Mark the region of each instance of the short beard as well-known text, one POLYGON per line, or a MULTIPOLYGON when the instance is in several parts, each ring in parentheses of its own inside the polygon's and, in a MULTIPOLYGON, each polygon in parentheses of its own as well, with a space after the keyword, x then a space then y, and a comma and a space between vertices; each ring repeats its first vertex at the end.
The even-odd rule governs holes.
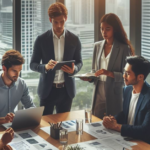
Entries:
POLYGON ((7 78, 13 82, 16 82, 17 81, 17 77, 16 79, 14 79, 8 75, 8 72, 7 74, 7 78))

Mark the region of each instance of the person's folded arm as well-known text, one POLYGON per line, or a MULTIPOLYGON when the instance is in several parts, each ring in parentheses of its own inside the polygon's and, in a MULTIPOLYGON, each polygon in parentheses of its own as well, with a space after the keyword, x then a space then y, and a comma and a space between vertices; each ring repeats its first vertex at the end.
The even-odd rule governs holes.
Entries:
POLYGON ((117 123, 122 124, 126 123, 125 122, 125 116, 123 111, 121 111, 121 112, 114 116, 117 121, 117 123))
POLYGON ((149 109, 144 117, 145 117, 144 122, 140 125, 135 126, 137 125, 131 125, 123 124, 121 130, 121 135, 123 136, 127 136, 135 138, 142 138, 146 136, 146 135, 150 135, 150 109, 149 109))

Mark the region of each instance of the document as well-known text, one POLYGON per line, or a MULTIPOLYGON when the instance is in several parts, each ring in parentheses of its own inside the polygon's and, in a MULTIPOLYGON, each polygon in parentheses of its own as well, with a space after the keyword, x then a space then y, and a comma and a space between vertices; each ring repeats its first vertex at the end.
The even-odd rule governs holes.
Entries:
POLYGON ((85 126, 84 131, 97 138, 100 139, 103 144, 108 146, 111 147, 116 150, 120 150, 120 146, 121 146, 123 150, 123 147, 129 149, 131 149, 132 145, 133 146, 138 144, 130 141, 126 141, 125 142, 124 137, 121 136, 120 132, 115 131, 113 130, 107 129, 103 126, 102 122, 104 121, 98 121, 100 122, 90 123, 85 124, 85 126))
MULTIPOLYGON (((126 141, 125 142, 124 137, 121 136, 119 132, 108 129, 107 129, 103 126, 102 121, 98 121, 100 122, 89 123, 85 123, 84 122, 83 127, 84 125, 83 130, 89 134, 97 138, 96 140, 92 140, 87 142, 83 142, 71 145, 72 146, 78 145, 86 150, 121 150, 124 148, 128 149, 130 150, 132 146, 137 145, 137 143, 134 143, 130 141, 126 141)), ((68 130, 68 132, 76 131, 76 120, 70 120, 68 121, 64 121, 62 122, 62 126, 63 128, 68 130)), ((48 127, 40 128, 44 131, 49 134, 50 134, 50 126, 48 127)))
POLYGON ((70 145, 70 146, 74 146, 73 147, 77 145, 85 150, 121 150, 124 148, 122 146, 116 143, 113 143, 113 145, 116 145, 114 147, 110 146, 112 143, 108 145, 109 144, 107 144, 101 140, 99 139, 95 139, 97 140, 86 141, 88 142, 83 142, 75 144, 70 145))
POLYGON ((71 146, 75 146, 77 145, 86 150, 123 150, 125 148, 129 150, 133 149, 130 147, 137 144, 135 143, 131 144, 132 142, 125 141, 125 143, 123 144, 120 142, 116 142, 118 141, 112 138, 108 138, 106 139, 98 139, 85 142, 83 142, 75 144, 69 145, 71 146))
POLYGON ((36 134, 31 130, 25 130, 23 131, 15 132, 14 137, 14 138, 11 143, 8 144, 14 149, 12 150, 58 150, 57 148, 52 145, 48 142, 46 141, 42 138, 36 134))
POLYGON ((94 79, 99 77, 95 76, 95 73, 88 72, 90 73, 81 74, 77 74, 73 76, 70 77, 80 78, 83 77, 94 79))
POLYGON ((120 133, 115 131, 106 129, 103 125, 102 122, 103 121, 98 121, 100 122, 89 123, 85 124, 85 126, 84 131, 97 138, 103 139, 106 138, 113 136, 120 135, 120 133))
POLYGON ((76 60, 71 60, 69 61, 62 61, 60 62, 58 61, 54 68, 51 70, 60 70, 62 66, 66 65, 70 67, 72 67, 72 63, 76 62, 74 61, 76 60))

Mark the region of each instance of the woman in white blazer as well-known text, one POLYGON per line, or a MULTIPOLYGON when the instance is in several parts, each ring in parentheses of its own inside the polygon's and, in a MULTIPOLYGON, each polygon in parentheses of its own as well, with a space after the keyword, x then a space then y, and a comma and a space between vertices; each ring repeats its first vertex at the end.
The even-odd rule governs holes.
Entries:
POLYGON ((106 115, 115 115, 121 111, 122 109, 122 92, 124 84, 122 75, 123 75, 124 68, 125 64, 125 58, 130 55, 134 55, 134 51, 131 45, 129 39, 128 41, 127 36, 121 22, 117 15, 113 14, 114 13, 110 13, 103 16, 100 21, 100 27, 101 33, 104 39, 104 40, 97 42, 94 44, 94 48, 92 66, 92 71, 94 71, 96 76, 99 78, 92 80, 88 78, 81 78, 82 80, 87 81, 94 82, 95 87, 94 89, 92 110, 93 114, 94 115, 102 119, 106 113, 106 115))

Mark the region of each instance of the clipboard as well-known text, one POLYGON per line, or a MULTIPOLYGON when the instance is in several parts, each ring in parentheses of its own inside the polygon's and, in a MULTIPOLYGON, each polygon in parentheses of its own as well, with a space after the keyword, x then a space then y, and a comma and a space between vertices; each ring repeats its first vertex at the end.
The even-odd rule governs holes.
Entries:
POLYGON ((77 74, 73 76, 70 77, 79 78, 84 77, 92 79, 100 78, 94 75, 96 74, 94 73, 88 72, 90 73, 81 74, 77 74))
POLYGON ((72 67, 72 63, 76 62, 74 61, 76 60, 70 60, 68 61, 62 61, 57 63, 52 70, 60 70, 62 66, 66 65, 70 67, 72 67))

